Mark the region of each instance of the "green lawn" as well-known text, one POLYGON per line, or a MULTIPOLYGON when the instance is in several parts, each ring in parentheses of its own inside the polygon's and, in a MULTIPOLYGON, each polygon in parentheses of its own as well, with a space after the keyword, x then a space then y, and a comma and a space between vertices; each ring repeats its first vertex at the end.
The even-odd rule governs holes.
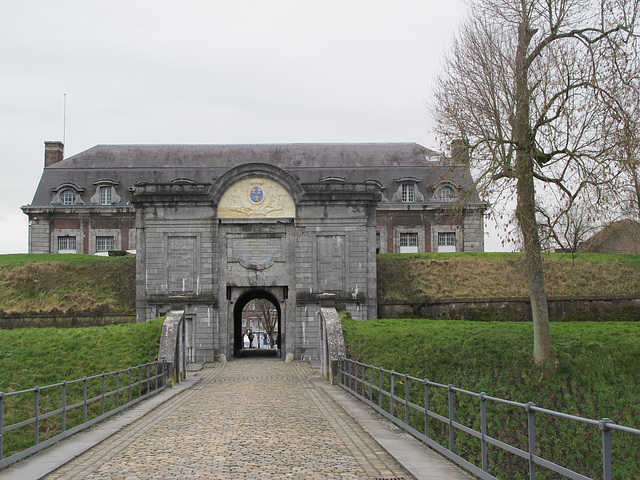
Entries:
MULTIPOLYGON (((39 328, 0 330, 0 392, 6 393, 31 389, 115 371, 157 360, 163 318, 143 323, 67 329, 39 328)), ((34 394, 30 393, 5 398, 3 412, 4 425, 8 425, 26 420, 34 415, 34 394)), ((34 440, 34 430, 31 425, 3 434, 3 456, 7 457, 32 445, 34 440)), ((40 397, 40 413, 51 411, 61 407, 61 387, 41 391, 40 397)), ((56 415, 40 422, 40 442, 60 433, 61 415, 56 415)), ((67 394, 67 404, 81 402, 83 397, 82 383, 76 383, 69 387, 67 394)), ((67 429, 82 422, 82 408, 77 408, 67 416, 67 429)), ((100 395, 101 386, 99 378, 88 384, 88 397, 100 395)), ((89 413, 90 419, 100 414, 100 401, 91 406, 89 413)), ((115 376, 110 376, 106 386, 107 390, 115 389, 115 376)), ((114 398, 109 398, 107 408, 114 408, 114 398)), ((133 380, 137 379, 138 371, 133 371, 133 380)))
MULTIPOLYGON (((575 322, 551 324, 554 360, 542 369, 531 364, 532 328, 530 323, 445 321, 400 319, 362 322, 346 320, 344 326, 349 356, 360 361, 432 381, 523 403, 533 402, 540 407, 594 419, 611 418, 614 422, 640 429, 640 324, 620 322, 575 322)), ((572 428, 567 422, 552 421, 540 426, 539 441, 542 454, 551 459, 568 459, 571 467, 586 475, 601 476, 601 467, 599 462, 600 440, 597 429, 572 428)), ((640 439, 614 435, 616 478, 640 478, 640 439)), ((513 411, 504 411, 493 424, 495 434, 516 443, 526 441, 526 421, 513 411)), ((496 451, 491 460, 502 478, 525 478, 526 465, 496 451)), ((471 403, 465 404, 463 400, 456 420, 467 419, 466 423, 477 427, 479 422, 478 408, 471 403)), ((456 443, 457 451, 477 459, 478 444, 461 434, 456 443)), ((538 478, 557 478, 549 476, 541 469, 538 478)))

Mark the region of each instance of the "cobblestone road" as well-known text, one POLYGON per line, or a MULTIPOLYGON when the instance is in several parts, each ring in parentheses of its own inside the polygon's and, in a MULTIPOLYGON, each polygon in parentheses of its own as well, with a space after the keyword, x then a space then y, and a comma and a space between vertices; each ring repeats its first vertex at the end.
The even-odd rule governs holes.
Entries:
POLYGON ((127 480, 208 478, 215 479, 332 479, 351 480, 371 478, 412 477, 399 465, 315 383, 312 375, 317 374, 305 362, 286 363, 276 359, 239 359, 224 365, 215 364, 200 371, 201 381, 189 390, 173 398, 152 412, 49 475, 45 479, 123 479, 127 480))

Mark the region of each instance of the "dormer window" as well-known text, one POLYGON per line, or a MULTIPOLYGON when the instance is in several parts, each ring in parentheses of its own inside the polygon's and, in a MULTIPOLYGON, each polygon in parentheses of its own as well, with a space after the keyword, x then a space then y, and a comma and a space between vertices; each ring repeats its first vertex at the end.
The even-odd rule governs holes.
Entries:
POLYGON ((455 195, 455 193, 454 189, 450 186, 442 186, 439 191, 439 196, 441 201, 448 201, 452 200, 455 195))
POLYGON ((432 200, 439 202, 450 202, 454 200, 459 196, 460 192, 460 187, 456 184, 450 181, 441 182, 432 189, 433 193, 432 200))
POLYGON ((75 201, 76 197, 76 192, 71 189, 64 189, 60 194, 59 199, 60 197, 60 202, 64 205, 73 205, 75 201))
POLYGON ((414 177, 405 177, 401 178, 395 179, 396 187, 397 189, 392 198, 393 203, 407 203, 424 202, 424 195, 418 190, 419 179, 414 177))
POLYGON ((121 198, 117 194, 116 189, 119 183, 108 179, 105 179, 94 182, 95 192, 90 200, 91 204, 107 206, 110 205, 119 204, 121 198))
POLYGON ((109 205, 113 202, 111 200, 112 198, 111 191, 112 187, 110 186, 101 186, 99 189, 100 205, 109 205))
POLYGON ((64 183, 52 189, 53 195, 51 204, 56 205, 71 206, 84 204, 81 196, 84 190, 74 183, 64 183))
POLYGON ((411 183, 406 183, 402 184, 402 201, 405 202, 414 202, 415 200, 415 184, 411 183))

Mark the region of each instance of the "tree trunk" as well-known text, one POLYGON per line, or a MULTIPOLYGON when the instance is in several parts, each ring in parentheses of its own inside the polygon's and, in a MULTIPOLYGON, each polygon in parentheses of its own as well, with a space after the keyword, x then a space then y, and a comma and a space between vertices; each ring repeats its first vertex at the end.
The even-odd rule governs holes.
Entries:
POLYGON ((518 167, 523 169, 523 174, 518 176, 517 189, 518 203, 516 213, 524 240, 524 248, 531 305, 534 335, 533 356, 535 364, 542 364, 550 358, 551 352, 551 343, 547 299, 544 274, 542 263, 538 226, 535 216, 535 196, 532 167, 528 167, 530 174, 525 173, 527 163, 532 165, 532 159, 523 153, 518 161, 518 167))
POLYGON ((542 364, 551 357, 551 344, 546 289, 542 265, 539 229, 536 218, 535 186, 533 178, 535 146, 530 120, 530 107, 531 95, 528 84, 527 50, 535 32, 529 28, 525 11, 525 17, 519 29, 518 48, 516 54, 515 77, 515 98, 516 104, 514 132, 517 146, 515 167, 517 182, 517 201, 516 214, 523 237, 532 314, 534 336, 533 357, 535 364, 542 364))

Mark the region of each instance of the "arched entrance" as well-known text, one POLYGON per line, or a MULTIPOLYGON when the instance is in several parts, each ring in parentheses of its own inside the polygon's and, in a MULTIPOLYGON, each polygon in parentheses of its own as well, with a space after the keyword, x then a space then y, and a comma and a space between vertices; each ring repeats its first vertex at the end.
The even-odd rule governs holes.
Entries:
MULTIPOLYGON (((266 308, 270 310, 275 310, 275 320, 273 340, 275 345, 270 345, 270 349, 274 347, 279 357, 282 343, 282 311, 279 300, 273 294, 266 290, 262 289, 250 289, 240 295, 234 303, 233 311, 234 327, 233 332, 234 356, 239 357, 247 346, 245 343, 245 335, 247 328, 247 318, 245 309, 252 301, 265 301, 269 303, 266 308)), ((262 338, 255 338, 249 348, 258 348, 265 345, 264 337, 262 338)), ((253 331, 253 335, 265 333, 263 328, 263 331, 257 332, 253 331)), ((263 315, 263 312, 257 312, 256 315, 263 315)))

